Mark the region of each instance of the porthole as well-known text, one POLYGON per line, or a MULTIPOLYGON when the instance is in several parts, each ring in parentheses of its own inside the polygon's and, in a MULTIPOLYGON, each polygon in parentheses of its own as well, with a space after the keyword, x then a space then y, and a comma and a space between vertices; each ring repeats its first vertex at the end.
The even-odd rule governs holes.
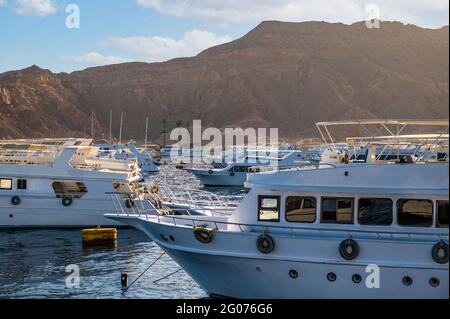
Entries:
POLYGON ((403 277, 402 281, 405 286, 409 286, 412 285, 413 281, 413 280, 410 276, 406 276, 404 277, 403 277))
POLYGON ((433 287, 438 287, 440 283, 440 280, 438 278, 434 277, 432 277, 429 281, 430 286, 433 287))
POLYGON ((359 284, 361 281, 362 280, 361 275, 357 274, 354 274, 352 277, 352 281, 357 284, 359 284))
POLYGON ((295 270, 290 270, 289 272, 289 276, 294 279, 296 279, 298 276, 298 272, 295 270))
POLYGON ((333 272, 331 272, 327 274, 327 277, 328 281, 332 282, 336 281, 337 277, 335 273, 333 272))

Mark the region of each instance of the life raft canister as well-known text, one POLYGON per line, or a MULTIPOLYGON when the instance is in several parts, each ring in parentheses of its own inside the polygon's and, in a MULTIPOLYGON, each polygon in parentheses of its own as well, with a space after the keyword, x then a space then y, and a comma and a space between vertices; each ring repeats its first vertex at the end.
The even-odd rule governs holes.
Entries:
POLYGON ((358 256, 359 252, 359 246, 357 242, 352 239, 352 237, 348 237, 350 238, 344 240, 340 243, 339 250, 341 257, 347 260, 352 260, 356 258, 358 256))
POLYGON ((206 227, 200 226, 195 226, 193 230, 194 230, 194 235, 197 240, 202 243, 207 244, 211 242, 212 242, 214 235, 214 230, 207 229, 206 227))
POLYGON ((444 264, 448 262, 449 260, 449 250, 448 245, 445 241, 441 240, 441 241, 435 244, 432 249, 432 257, 435 262, 440 264, 444 264))
POLYGON ((66 206, 67 207, 71 205, 73 201, 72 197, 66 197, 66 196, 62 198, 62 202, 63 206, 66 206))
POLYGON ((259 236, 256 243, 258 251, 259 251, 264 254, 268 254, 272 252, 274 249, 275 245, 274 241, 272 237, 265 233, 265 234, 259 236))
POLYGON ((11 204, 15 206, 19 205, 21 201, 20 197, 18 196, 13 196, 11 199, 11 204))

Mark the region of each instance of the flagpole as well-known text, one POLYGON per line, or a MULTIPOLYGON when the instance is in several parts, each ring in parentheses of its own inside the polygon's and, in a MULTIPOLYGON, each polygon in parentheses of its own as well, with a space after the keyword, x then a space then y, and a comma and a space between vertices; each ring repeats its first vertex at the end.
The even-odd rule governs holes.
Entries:
POLYGON ((148 133, 148 117, 146 117, 146 122, 145 137, 145 149, 147 149, 148 133))
POLYGON ((112 108, 110 111, 110 118, 109 133, 109 143, 112 144, 112 108))
POLYGON ((119 140, 119 143, 121 146, 122 142, 122 133, 123 117, 123 112, 121 113, 120 124, 119 140))

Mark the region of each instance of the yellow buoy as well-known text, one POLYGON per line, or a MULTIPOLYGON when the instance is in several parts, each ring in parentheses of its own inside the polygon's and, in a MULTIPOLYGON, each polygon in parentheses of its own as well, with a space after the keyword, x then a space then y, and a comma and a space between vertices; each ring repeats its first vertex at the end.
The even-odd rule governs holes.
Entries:
POLYGON ((82 239, 83 245, 97 245, 114 244, 117 239, 117 228, 104 228, 96 227, 98 228, 86 229, 82 229, 82 239))

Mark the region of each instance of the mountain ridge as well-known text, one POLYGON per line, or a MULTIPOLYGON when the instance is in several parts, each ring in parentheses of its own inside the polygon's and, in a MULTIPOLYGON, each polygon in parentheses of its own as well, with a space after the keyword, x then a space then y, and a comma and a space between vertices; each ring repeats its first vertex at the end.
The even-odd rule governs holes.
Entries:
POLYGON ((438 29, 426 29, 397 22, 381 22, 381 29, 367 29, 363 22, 346 25, 341 23, 265 21, 239 39, 204 50, 195 57, 179 58, 157 63, 133 62, 90 68, 70 73, 56 73, 34 66, 18 71, 11 71, 0 74, 0 137, 81 136, 89 134, 91 110, 97 115, 96 127, 97 137, 106 136, 109 125, 109 111, 113 109, 114 133, 118 134, 118 117, 124 112, 124 136, 136 139, 144 135, 145 117, 150 116, 150 139, 160 138, 160 120, 169 119, 169 129, 180 119, 185 125, 195 119, 202 119, 205 127, 210 126, 221 128, 233 126, 252 127, 279 127, 281 137, 294 137, 315 135, 314 122, 330 120, 383 117, 404 118, 448 118, 448 26, 438 29))

